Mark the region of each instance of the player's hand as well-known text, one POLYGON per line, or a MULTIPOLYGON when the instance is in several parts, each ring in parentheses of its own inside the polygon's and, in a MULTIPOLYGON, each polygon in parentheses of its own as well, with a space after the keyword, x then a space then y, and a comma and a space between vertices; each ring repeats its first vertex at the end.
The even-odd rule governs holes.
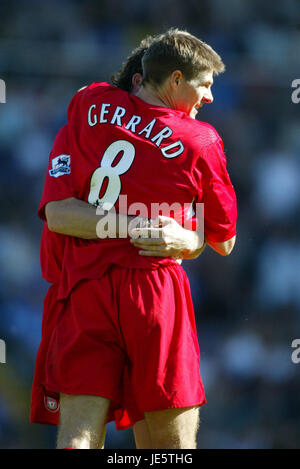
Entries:
POLYGON ((172 257, 176 259, 192 259, 198 256, 204 250, 205 244, 200 238, 198 232, 185 229, 172 218, 163 216, 160 216, 147 226, 134 228, 129 233, 132 238, 131 242, 135 247, 139 249, 139 254, 143 256, 168 257, 172 257))

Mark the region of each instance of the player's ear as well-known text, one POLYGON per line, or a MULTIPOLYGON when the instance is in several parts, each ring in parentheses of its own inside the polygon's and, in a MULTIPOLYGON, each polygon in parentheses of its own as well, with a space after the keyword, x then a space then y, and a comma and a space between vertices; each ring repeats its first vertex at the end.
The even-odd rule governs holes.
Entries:
POLYGON ((135 73, 132 77, 132 92, 133 94, 137 93, 142 83, 142 75, 139 73, 135 73))
POLYGON ((178 88, 181 84, 183 80, 183 75, 181 71, 180 70, 176 70, 174 71, 173 71, 170 77, 170 83, 172 88, 174 89, 178 89, 178 88))

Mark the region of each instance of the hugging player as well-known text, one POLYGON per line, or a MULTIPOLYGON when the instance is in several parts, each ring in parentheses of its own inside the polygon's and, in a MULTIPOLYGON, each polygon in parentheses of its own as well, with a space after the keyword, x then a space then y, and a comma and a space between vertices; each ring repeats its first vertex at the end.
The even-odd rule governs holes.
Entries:
POLYGON ((134 247, 128 239, 97 239, 96 226, 99 219, 92 204, 87 207, 88 200, 95 204, 112 199, 117 211, 119 195, 126 195, 130 203, 142 202, 150 207, 152 202, 182 203, 201 202, 205 204, 204 227, 206 243, 222 255, 229 254, 235 242, 236 206, 235 194, 228 175, 222 141, 212 126, 192 119, 204 102, 211 102, 213 77, 224 69, 221 59, 208 45, 185 32, 170 30, 154 39, 143 58, 143 83, 135 96, 104 83, 93 84, 77 93, 69 105, 67 131, 70 160, 70 173, 53 178, 53 186, 61 179, 69 179, 72 193, 59 193, 44 204, 46 217, 50 230, 64 235, 64 260, 58 286, 58 298, 64 306, 58 313, 49 342, 43 385, 47 392, 60 394, 60 423, 57 447, 101 447, 105 424, 111 412, 125 407, 130 426, 142 423, 146 437, 136 446, 160 448, 194 448, 198 422, 199 406, 206 402, 199 367, 199 349, 188 280, 181 266, 171 257, 141 256, 136 248, 141 245, 158 249, 150 240, 137 240, 134 247), (163 154, 164 147, 178 143, 182 151, 172 159, 163 154), (104 176, 110 176, 104 195, 101 191, 104 176), (116 166, 111 164, 120 152, 124 152, 116 166), (102 109, 98 117, 91 112, 102 109), (81 203, 74 208, 74 199, 81 203))

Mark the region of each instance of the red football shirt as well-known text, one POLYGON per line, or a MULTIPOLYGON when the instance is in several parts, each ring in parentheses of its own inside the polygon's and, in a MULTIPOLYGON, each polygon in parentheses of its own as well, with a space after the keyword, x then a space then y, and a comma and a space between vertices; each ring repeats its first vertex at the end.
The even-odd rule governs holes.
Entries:
MULTIPOLYGON (((140 213, 154 219, 153 204, 178 204, 188 206, 193 202, 204 202, 204 231, 206 239, 219 242, 230 239, 236 232, 236 196, 226 169, 226 161, 220 136, 211 125, 194 120, 182 112, 146 103, 139 98, 106 83, 95 83, 76 93, 69 106, 68 119, 69 158, 65 161, 52 159, 52 186, 69 179, 73 196, 95 205, 107 203, 115 207, 116 211, 133 214, 137 203, 143 203, 148 213, 140 213), (120 196, 127 197, 127 206, 122 205, 120 196), (133 211, 128 211, 129 206, 133 211)), ((172 258, 142 257, 128 239, 107 239, 87 240, 66 236, 63 270, 60 297, 66 297, 77 282, 84 278, 99 278, 111 264, 140 268, 153 268, 176 262, 172 258)), ((55 199, 65 198, 65 194, 60 195, 59 188, 55 199)))
POLYGON ((72 197, 73 195, 70 185, 71 181, 70 177, 67 177, 69 173, 67 169, 63 173, 56 172, 52 177, 54 162, 60 159, 65 161, 69 156, 67 124, 60 129, 55 138, 52 149, 50 153, 48 169, 46 174, 43 193, 38 210, 38 214, 41 219, 45 221, 41 239, 40 255, 42 275, 48 282, 54 283, 59 281, 61 276, 65 242, 66 236, 49 231, 45 216, 45 206, 48 202, 72 197))

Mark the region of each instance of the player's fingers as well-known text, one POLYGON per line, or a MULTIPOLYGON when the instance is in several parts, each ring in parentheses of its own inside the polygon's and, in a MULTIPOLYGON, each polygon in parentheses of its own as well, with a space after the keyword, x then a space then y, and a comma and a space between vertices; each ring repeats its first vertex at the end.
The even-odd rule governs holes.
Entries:
POLYGON ((148 251, 151 252, 161 252, 165 254, 166 255, 170 255, 169 253, 171 252, 170 249, 166 248, 164 250, 163 246, 148 246, 144 245, 146 246, 136 246, 137 249, 142 250, 148 251))
POLYGON ((162 251, 154 251, 144 250, 140 250, 139 253, 139 255, 144 256, 161 257, 172 257, 172 255, 162 251))
POLYGON ((153 228, 160 228, 161 226, 161 224, 159 220, 159 216, 155 217, 157 218, 151 220, 151 225, 149 225, 153 228))
POLYGON ((163 227, 170 223, 171 223, 175 220, 173 218, 161 215, 159 215, 158 218, 159 226, 163 227))
POLYGON ((139 237, 150 238, 161 238, 162 236, 162 229, 160 228, 135 228, 131 230, 131 236, 136 239, 139 237))
POLYGON ((136 246, 142 246, 140 247, 146 246, 144 247, 153 246, 161 246, 165 245, 165 241, 163 239, 159 238, 135 238, 137 239, 132 239, 131 242, 133 244, 136 246))

